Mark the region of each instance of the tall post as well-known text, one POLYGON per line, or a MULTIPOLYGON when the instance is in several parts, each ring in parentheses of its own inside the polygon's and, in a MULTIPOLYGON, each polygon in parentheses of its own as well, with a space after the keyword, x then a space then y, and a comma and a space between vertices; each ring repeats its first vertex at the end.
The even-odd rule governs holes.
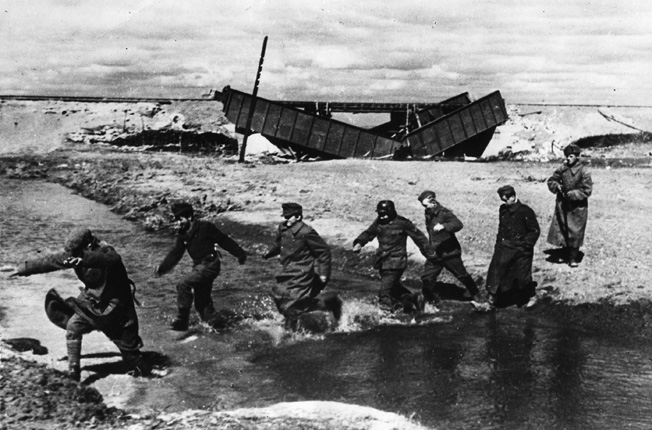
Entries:
POLYGON ((251 125, 256 103, 256 99, 258 90, 259 82, 262 70, 266 48, 268 37, 269 36, 265 36, 260 57, 258 69, 248 113, 245 132, 242 145, 239 156, 239 162, 242 163, 245 161, 245 155, 247 142, 249 134, 251 134, 251 125))

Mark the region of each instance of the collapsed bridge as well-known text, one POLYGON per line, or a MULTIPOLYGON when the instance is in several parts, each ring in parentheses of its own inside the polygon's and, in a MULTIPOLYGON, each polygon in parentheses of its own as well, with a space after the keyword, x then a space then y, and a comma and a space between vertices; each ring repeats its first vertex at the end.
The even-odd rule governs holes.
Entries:
POLYGON ((399 158, 409 155, 419 158, 427 158, 436 156, 457 157, 463 156, 480 157, 489 143, 497 126, 504 124, 508 118, 504 101, 499 90, 472 102, 467 92, 438 103, 372 103, 273 101, 258 97, 227 87, 221 92, 215 92, 215 98, 221 101, 226 117, 236 125, 236 131, 243 133, 260 133, 277 146, 290 148, 298 153, 330 158, 399 158), (390 121, 368 129, 332 119, 332 112, 367 113, 390 113, 390 121), (254 112, 249 119, 251 106, 254 112), (247 131, 248 120, 251 125, 247 131))

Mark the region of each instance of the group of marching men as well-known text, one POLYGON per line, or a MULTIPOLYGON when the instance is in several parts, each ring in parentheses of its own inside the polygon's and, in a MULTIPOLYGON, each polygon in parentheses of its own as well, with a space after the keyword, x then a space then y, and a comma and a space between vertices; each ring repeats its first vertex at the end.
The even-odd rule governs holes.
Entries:
MULTIPOLYGON (((507 184, 497 190, 502 203, 499 210, 499 224, 494 253, 489 268, 484 293, 463 265, 461 246, 455 235, 464 226, 454 213, 437 202, 435 191, 425 190, 417 198, 425 210, 427 236, 408 219, 398 214, 392 200, 382 200, 377 205, 377 216, 373 223, 354 240, 352 251, 357 252, 375 238, 379 243, 373 262, 381 277, 377 303, 382 312, 423 312, 426 300, 436 306, 440 300, 436 280, 445 267, 467 290, 468 299, 476 309, 486 311, 508 306, 529 307, 536 302, 535 283, 532 278, 533 249, 541 233, 534 211, 519 200, 513 187, 507 184), (426 259, 422 277, 422 292, 414 292, 402 285, 401 278, 407 266, 407 236, 412 239, 426 259)), ((130 279, 120 256, 113 247, 102 241, 87 228, 76 228, 66 239, 63 251, 23 263, 10 277, 36 274, 71 268, 84 285, 78 297, 63 299, 52 288, 46 296, 46 313, 52 322, 65 329, 70 377, 79 381, 82 336, 94 330, 102 331, 120 350, 123 360, 135 376, 148 376, 153 366, 143 357, 136 310, 135 285, 130 279)), ((328 245, 313 228, 304 222, 302 206, 296 203, 283 203, 282 208, 283 221, 279 224, 274 244, 262 257, 268 259, 278 255, 282 268, 270 293, 279 311, 285 318, 287 328, 296 328, 299 317, 315 310, 327 308, 339 319, 341 301, 324 302, 322 292, 329 281, 331 273, 331 251, 328 245)), ((178 229, 175 243, 154 273, 159 276, 171 271, 187 251, 193 262, 193 270, 177 284, 177 315, 171 325, 172 330, 187 331, 193 302, 200 319, 210 323, 216 312, 212 298, 212 286, 221 270, 220 247, 235 256, 240 264, 246 264, 247 252, 212 222, 196 218, 192 206, 187 203, 176 203, 171 207, 178 229)), ((548 189, 556 195, 555 211, 548 237, 548 243, 562 248, 564 260, 572 267, 577 267, 587 219, 588 199, 592 191, 592 179, 584 164, 580 162, 580 148, 572 144, 564 148, 565 162, 547 181, 548 189)))

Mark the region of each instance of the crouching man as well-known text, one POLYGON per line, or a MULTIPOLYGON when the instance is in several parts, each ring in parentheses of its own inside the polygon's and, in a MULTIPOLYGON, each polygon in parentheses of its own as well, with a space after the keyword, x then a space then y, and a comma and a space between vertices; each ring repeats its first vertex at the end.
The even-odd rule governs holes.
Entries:
MULTIPOLYGON (((285 318, 286 328, 295 329, 312 319, 303 317, 316 311, 323 311, 332 313, 334 319, 338 320, 341 314, 341 298, 335 293, 318 297, 329 281, 331 270, 331 251, 328 245, 311 226, 303 222, 303 215, 302 206, 296 203, 283 203, 282 208, 282 215, 285 220, 279 224, 274 245, 263 255, 264 260, 280 255, 281 271, 276 277, 278 285, 273 287, 271 295, 279 311, 285 318)), ((312 331, 322 331, 331 327, 318 327, 314 329, 306 327, 312 331)))
POLYGON ((143 357, 140 351, 143 343, 140 337, 134 297, 135 285, 129 278, 125 267, 120 256, 113 247, 101 241, 87 228, 77 228, 71 232, 65 243, 63 252, 53 254, 25 262, 11 277, 37 274, 72 268, 79 279, 84 285, 78 297, 62 300, 55 290, 50 290, 46 302, 46 310, 50 319, 60 327, 65 328, 69 370, 71 378, 79 382, 82 336, 96 330, 103 332, 118 348, 125 363, 135 376, 146 376, 150 374, 152 367, 143 357))

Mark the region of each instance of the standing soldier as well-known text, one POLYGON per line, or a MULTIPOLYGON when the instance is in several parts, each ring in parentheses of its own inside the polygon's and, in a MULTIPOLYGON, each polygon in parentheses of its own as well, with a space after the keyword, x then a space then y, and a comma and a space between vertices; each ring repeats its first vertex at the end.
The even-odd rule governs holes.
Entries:
POLYGON ((431 258, 428 239, 411 221, 397 214, 394 203, 389 200, 382 200, 377 205, 376 211, 378 215, 374 222, 353 241, 353 252, 360 252, 361 248, 376 237, 379 245, 376 255, 374 267, 379 270, 381 278, 381 284, 378 296, 380 309, 389 312, 395 312, 401 308, 406 309, 415 307, 417 312, 423 311, 424 301, 422 294, 412 292, 400 282, 402 276, 407 267, 407 237, 409 236, 418 247, 423 255, 431 258))
POLYGON ((460 244, 454 234, 463 228, 463 224, 452 211, 444 207, 437 201, 435 192, 427 190, 421 193, 418 198, 425 210, 425 220, 431 247, 434 251, 434 255, 426 261, 423 274, 421 278, 423 283, 423 294, 426 300, 431 301, 436 304, 441 300, 436 289, 436 280, 444 268, 451 272, 468 290, 469 298, 476 301, 480 301, 479 290, 472 276, 467 272, 461 257, 462 252, 460 244))
MULTIPOLYGON (((276 278, 278 285, 272 289, 272 297, 279 311, 285 318, 286 328, 296 328, 299 316, 304 313, 316 310, 321 306, 317 297, 325 287, 330 278, 331 270, 331 251, 328 245, 311 226, 303 222, 302 206, 296 203, 282 203, 282 216, 286 219, 279 224, 274 246, 263 255, 264 260, 280 255, 281 272, 276 278)), ((336 318, 340 317, 339 310, 333 313, 336 318)))
POLYGON ((155 269, 155 275, 160 276, 172 270, 182 258, 186 249, 193 262, 192 272, 180 281, 177 285, 177 301, 178 313, 176 318, 171 325, 171 329, 177 331, 184 331, 188 329, 190 312, 193 302, 201 320, 210 323, 215 315, 215 310, 212 298, 212 292, 213 284, 220 272, 221 267, 220 254, 218 246, 224 249, 236 257, 241 265, 245 263, 247 256, 246 252, 232 239, 224 233, 212 222, 196 219, 191 205, 187 203, 174 203, 171 208, 179 228, 175 245, 168 253, 161 264, 155 269))
MULTIPOLYGON (((532 279, 532 268, 534 248, 540 234, 540 229, 534 211, 528 206, 519 201, 512 186, 506 185, 498 189, 498 193, 503 203, 499 210, 499 224, 494 253, 490 265, 487 277, 487 289, 490 296, 489 307, 505 307, 513 305, 532 307, 536 301, 535 291, 536 283, 532 279)), ((473 306, 486 311, 487 303, 472 302, 473 306)))
POLYGON ((151 373, 152 367, 143 357, 140 351, 143 343, 139 335, 138 320, 134 304, 135 285, 129 278, 120 256, 112 246, 102 242, 87 228, 77 228, 70 233, 64 245, 64 251, 26 262, 11 276, 27 276, 72 268, 78 278, 84 285, 78 297, 62 300, 53 288, 46 297, 46 311, 51 321, 66 330, 66 341, 70 376, 78 382, 80 378, 80 365, 82 336, 96 330, 103 332, 119 349, 124 362, 136 376, 145 376, 151 373))
POLYGON ((590 174, 580 160, 580 148, 572 143, 563 149, 566 157, 565 165, 555 171, 547 182, 548 189, 556 195, 555 211, 546 242, 556 246, 561 246, 570 267, 577 267, 579 262, 579 249, 583 243, 588 215, 588 199, 592 192, 593 182, 590 174))

